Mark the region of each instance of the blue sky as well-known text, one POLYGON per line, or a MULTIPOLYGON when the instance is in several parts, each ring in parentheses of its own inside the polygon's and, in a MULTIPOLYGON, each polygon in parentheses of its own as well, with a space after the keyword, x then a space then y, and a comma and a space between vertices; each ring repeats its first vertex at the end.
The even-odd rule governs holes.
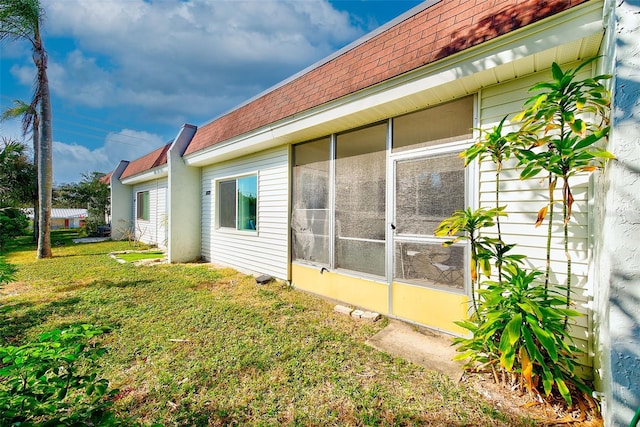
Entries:
MULTIPOLYGON (((83 173, 94 171, 109 172, 122 160, 133 160, 170 141, 185 122, 200 126, 337 50, 421 3, 417 0, 277 0, 159 0, 41 0, 46 12, 43 36, 49 59, 48 73, 52 98, 54 149, 54 180, 57 184, 80 181, 83 173)), ((6 42, 0 46, 0 109, 11 107, 14 99, 30 101, 35 73, 29 44, 6 42)), ((22 139, 19 121, 0 122, 0 136, 22 139)))

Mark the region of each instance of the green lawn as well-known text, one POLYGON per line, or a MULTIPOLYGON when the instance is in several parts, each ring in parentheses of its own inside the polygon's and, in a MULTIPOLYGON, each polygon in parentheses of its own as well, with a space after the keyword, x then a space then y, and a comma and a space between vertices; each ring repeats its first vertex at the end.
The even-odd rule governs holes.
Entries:
POLYGON ((277 282, 258 287, 252 277, 205 264, 140 266, 119 263, 108 256, 109 252, 131 249, 125 241, 73 245, 66 236, 55 236, 54 259, 35 261, 35 249, 14 244, 6 259, 18 268, 16 280, 0 289, 0 339, 3 344, 25 342, 41 332, 78 322, 112 326, 113 331, 99 338, 109 352, 100 359, 100 375, 110 380, 111 386, 120 390, 114 406, 117 413, 147 424, 198 426, 215 425, 368 425, 517 426, 533 424, 501 413, 475 393, 443 376, 370 348, 363 342, 385 326, 385 320, 371 324, 334 313, 332 304, 277 282))
POLYGON ((116 257, 127 262, 133 262, 143 260, 155 259, 162 258, 166 255, 162 250, 149 250, 147 251, 137 251, 133 252, 119 253, 115 254, 116 257))

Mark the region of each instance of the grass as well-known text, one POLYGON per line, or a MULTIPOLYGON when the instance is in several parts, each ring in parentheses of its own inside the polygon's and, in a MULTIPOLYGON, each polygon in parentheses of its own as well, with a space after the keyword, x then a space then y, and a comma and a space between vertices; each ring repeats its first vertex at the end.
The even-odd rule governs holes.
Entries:
POLYGON ((127 242, 72 244, 68 236, 55 234, 54 258, 36 261, 34 248, 23 241, 13 242, 6 259, 17 267, 16 281, 2 287, 0 297, 0 343, 24 343, 40 332, 78 322, 112 326, 114 330, 100 339, 109 352, 100 359, 100 375, 110 380, 111 386, 119 389, 114 408, 119 415, 133 417, 137 422, 170 426, 245 425, 275 426, 284 425, 347 425, 524 426, 532 423, 498 411, 475 392, 443 376, 368 347, 363 342, 385 326, 385 320, 369 324, 332 312, 333 305, 322 299, 295 290, 281 282, 259 287, 251 276, 205 264, 137 266, 115 262, 107 253, 128 249, 127 242))
POLYGON ((150 250, 148 251, 140 251, 120 253, 116 254, 117 258, 121 259, 127 262, 133 262, 142 260, 163 258, 166 254, 160 250, 150 250))

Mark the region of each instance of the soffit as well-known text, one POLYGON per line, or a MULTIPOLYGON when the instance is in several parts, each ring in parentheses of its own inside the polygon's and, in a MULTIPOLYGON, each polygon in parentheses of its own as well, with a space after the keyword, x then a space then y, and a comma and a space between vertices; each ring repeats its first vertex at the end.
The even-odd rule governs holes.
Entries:
POLYGON ((163 178, 168 176, 168 167, 165 163, 163 166, 151 169, 138 174, 121 179, 121 182, 126 185, 134 185, 139 184, 158 179, 163 178))

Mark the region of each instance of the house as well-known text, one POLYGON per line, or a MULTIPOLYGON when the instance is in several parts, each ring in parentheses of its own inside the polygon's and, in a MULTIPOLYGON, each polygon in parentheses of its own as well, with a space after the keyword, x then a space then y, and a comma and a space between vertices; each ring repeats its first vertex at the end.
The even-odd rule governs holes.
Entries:
POLYGON ((111 187, 111 206, 117 206, 116 210, 112 209, 111 220, 112 238, 118 240, 127 238, 162 247, 166 247, 167 237, 166 231, 167 213, 167 187, 168 179, 167 152, 171 144, 167 144, 140 158, 129 162, 123 160, 109 176, 111 187))
MULTIPOLYGON (((594 174, 573 185, 575 201, 570 244, 578 309, 585 314, 571 330, 576 343, 587 352, 581 362, 600 390, 607 425, 627 425, 640 403, 640 320, 640 267, 638 174, 640 169, 639 102, 640 41, 634 32, 640 25, 638 4, 606 0, 480 1, 430 0, 202 127, 184 125, 172 143, 134 162, 121 162, 111 178, 113 223, 148 224, 157 231, 149 239, 159 242, 165 236, 170 262, 184 262, 197 258, 290 281, 296 288, 455 335, 465 333, 454 322, 467 316, 470 298, 469 253, 464 243, 444 249, 432 230, 456 208, 491 206, 495 172, 486 164, 464 167, 458 154, 473 143, 479 128, 491 129, 506 115, 519 111, 533 83, 550 79, 552 62, 575 68, 583 59, 599 55, 600 59, 580 71, 583 77, 604 73, 616 75, 610 84, 614 99, 609 148, 617 157, 603 173, 594 174), (158 232, 158 217, 167 216, 165 234, 158 232)), ((512 164, 505 171, 505 203, 516 212, 503 222, 504 232, 540 268, 544 263, 544 231, 532 227, 547 190, 521 181, 512 164)), ((563 262, 564 251, 554 251, 552 262, 563 262)))
MULTIPOLYGON (((83 227, 88 214, 87 209, 77 208, 53 208, 51 211, 51 229, 70 229, 83 227)), ((34 216, 34 212, 33 208, 29 208, 24 210, 29 219, 33 220, 34 216)))

